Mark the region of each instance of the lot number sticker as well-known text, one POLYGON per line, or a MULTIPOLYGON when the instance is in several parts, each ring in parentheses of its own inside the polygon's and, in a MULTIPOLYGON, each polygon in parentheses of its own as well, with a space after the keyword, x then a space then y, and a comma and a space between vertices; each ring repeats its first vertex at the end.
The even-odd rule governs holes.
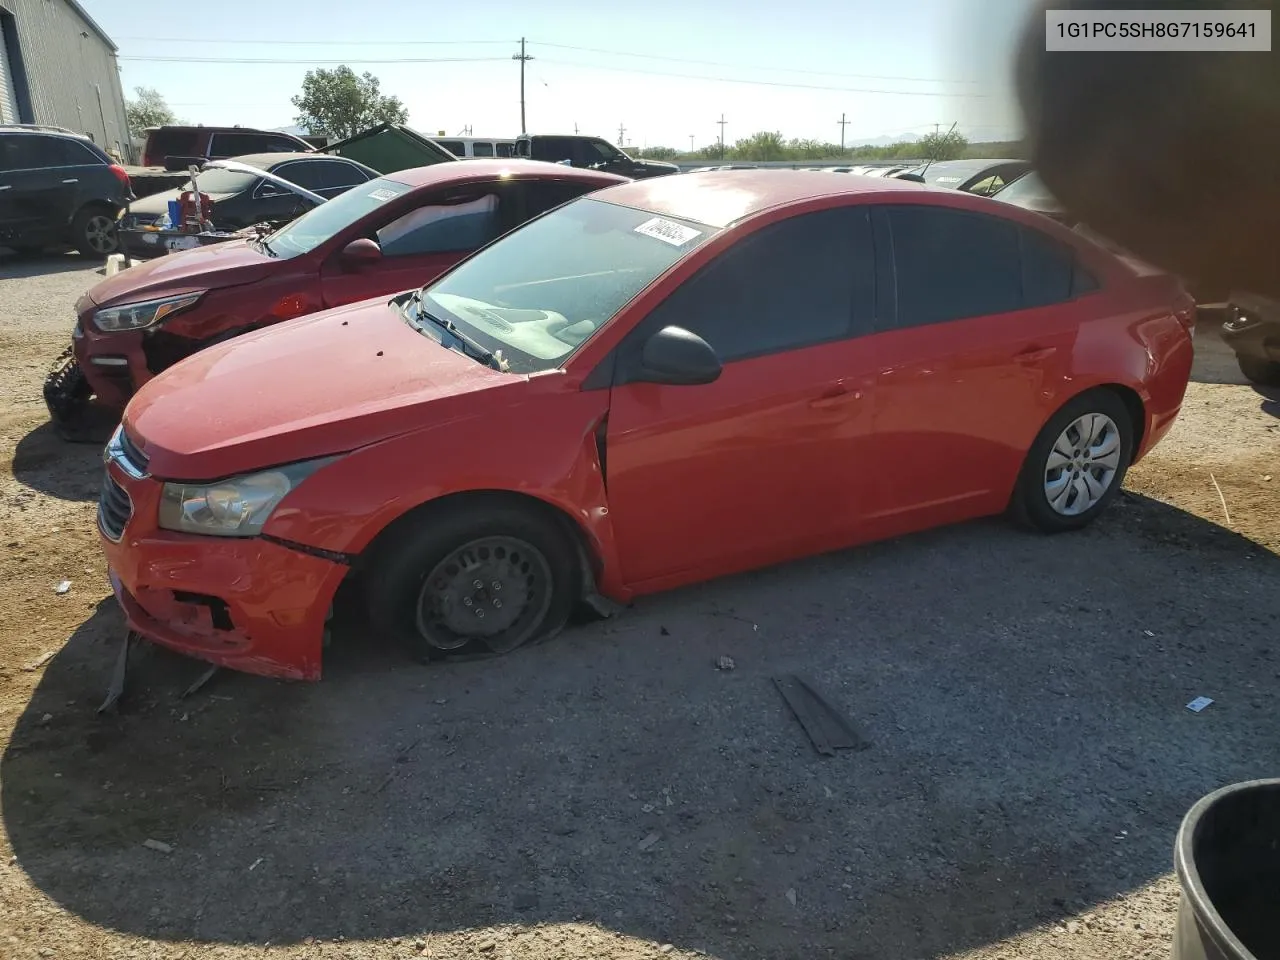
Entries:
POLYGON ((681 247, 700 235, 701 231, 689 227, 660 217, 655 217, 641 224, 635 228, 634 232, 657 239, 676 247, 681 247))
POLYGON ((393 191, 379 188, 374 190, 369 193, 370 197, 381 202, 385 202, 396 198, 397 194, 393 191))

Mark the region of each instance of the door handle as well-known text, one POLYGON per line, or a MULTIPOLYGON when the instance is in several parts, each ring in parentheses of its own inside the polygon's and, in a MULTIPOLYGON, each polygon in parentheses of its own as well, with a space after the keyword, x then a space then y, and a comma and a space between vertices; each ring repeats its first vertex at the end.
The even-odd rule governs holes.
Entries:
POLYGON ((71 184, 78 183, 78 178, 71 178, 69 179, 65 179, 61 182, 64 184, 71 184))
POLYGON ((1033 347, 1025 350, 1015 355, 1014 360, 1020 363, 1033 363, 1042 361, 1054 355, 1057 351, 1058 347, 1033 347))

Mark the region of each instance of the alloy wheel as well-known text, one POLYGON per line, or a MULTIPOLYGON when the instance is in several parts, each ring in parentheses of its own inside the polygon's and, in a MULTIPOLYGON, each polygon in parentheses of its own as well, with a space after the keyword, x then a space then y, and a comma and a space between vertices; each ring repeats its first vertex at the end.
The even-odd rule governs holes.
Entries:
POLYGON ((1122 443, 1120 432, 1115 422, 1106 414, 1088 413, 1074 420, 1060 434, 1050 451, 1045 464, 1043 490, 1050 507, 1062 516, 1077 516, 1087 511, 1100 501, 1114 482, 1121 461, 1122 443))

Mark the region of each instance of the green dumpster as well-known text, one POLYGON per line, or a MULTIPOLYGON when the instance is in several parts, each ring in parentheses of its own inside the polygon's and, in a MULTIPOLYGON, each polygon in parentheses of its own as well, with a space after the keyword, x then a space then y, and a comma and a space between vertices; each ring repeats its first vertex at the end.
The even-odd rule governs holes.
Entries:
POLYGON ((384 123, 326 147, 319 152, 341 156, 364 164, 383 174, 390 174, 400 170, 457 160, 455 156, 430 139, 404 125, 384 123))

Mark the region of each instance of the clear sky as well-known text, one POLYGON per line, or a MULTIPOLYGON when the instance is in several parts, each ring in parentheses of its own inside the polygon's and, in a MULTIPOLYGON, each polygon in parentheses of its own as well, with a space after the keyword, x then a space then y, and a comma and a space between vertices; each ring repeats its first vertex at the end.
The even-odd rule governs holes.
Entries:
POLYGON ((149 0, 81 0, 88 11, 118 45, 126 97, 137 85, 157 88, 184 122, 276 128, 294 122, 291 102, 308 68, 346 63, 358 72, 370 71, 409 108, 409 124, 425 133, 513 136, 519 132, 519 64, 511 59, 524 35, 533 59, 526 67, 528 131, 535 133, 582 131, 618 142, 621 124, 626 146, 704 146, 715 142, 723 113, 727 143, 762 129, 839 143, 843 113, 848 143, 957 126, 971 141, 1016 138, 1019 127, 1008 81, 1010 46, 1027 8, 1027 0, 647 0, 636 3, 490 0, 470 3, 327 0, 162 4, 149 0))

